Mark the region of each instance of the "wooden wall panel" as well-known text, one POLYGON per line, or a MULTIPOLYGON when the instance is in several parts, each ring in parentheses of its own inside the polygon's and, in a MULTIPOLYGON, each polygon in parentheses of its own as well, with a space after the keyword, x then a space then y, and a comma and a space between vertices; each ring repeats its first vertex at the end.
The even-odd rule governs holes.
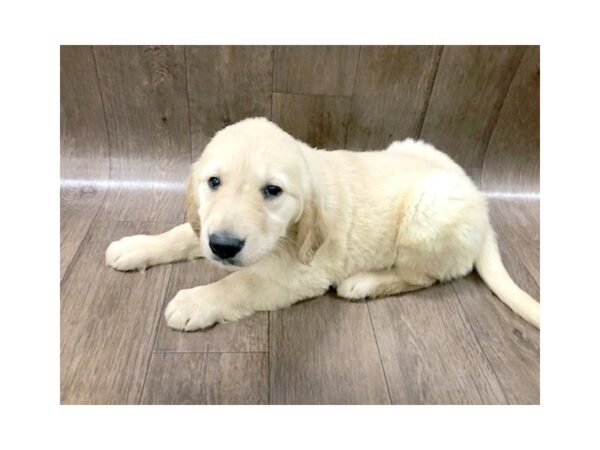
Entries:
POLYGON ((336 96, 321 96, 285 94, 273 93, 273 121, 290 134, 314 147, 328 149, 340 149, 344 148, 350 110, 351 98, 336 96))
POLYGON ((194 46, 185 48, 188 74, 188 87, 192 136, 192 155, 194 160, 199 157, 204 147, 216 132, 226 126, 248 117, 264 116, 270 119, 273 70, 273 48, 266 46, 194 46))
POLYGON ((183 187, 191 162, 186 77, 183 47, 104 46, 94 47, 102 95, 105 108, 110 138, 111 176, 114 187, 107 196, 103 208, 103 217, 118 220, 182 221, 184 206, 183 187))
MULTIPOLYGON (((92 49, 88 46, 61 46, 60 53, 60 71, 61 93, 60 116, 61 135, 61 179, 104 180, 108 178, 109 165, 108 154, 108 138, 92 49)), ((72 199, 64 198, 66 204, 72 199)))
POLYGON ((352 96, 360 47, 356 46, 284 46, 275 48, 275 59, 273 88, 274 92, 300 94, 352 96))
POLYGON ((346 147, 355 150, 374 150, 386 148, 392 141, 409 137, 418 138, 441 53, 441 47, 425 46, 375 46, 361 47, 360 59, 352 103, 352 109, 346 147))
POLYGON ((496 125, 490 139, 483 167, 482 181, 484 189, 489 191, 512 192, 539 192, 540 147, 540 58, 539 45, 527 48, 505 99, 496 125))
POLYGON ((510 46, 449 46, 443 50, 421 133, 423 139, 430 142, 453 157, 469 173, 473 173, 472 169, 481 169, 489 139, 497 120, 500 109, 525 48, 510 46))
POLYGON ((61 266, 61 280, 86 233, 105 195, 105 183, 109 176, 108 138, 94 60, 91 47, 87 46, 61 46, 60 71, 61 94, 60 117, 60 130, 61 202, 61 244, 60 248, 61 266))

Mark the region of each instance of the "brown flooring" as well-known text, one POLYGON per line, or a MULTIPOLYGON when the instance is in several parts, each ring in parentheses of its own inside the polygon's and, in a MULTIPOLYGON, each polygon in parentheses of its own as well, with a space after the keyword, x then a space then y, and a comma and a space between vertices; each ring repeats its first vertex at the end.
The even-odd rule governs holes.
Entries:
MULTIPOLYGON (((398 139, 422 137, 453 157, 488 192, 539 192, 539 46, 61 46, 61 370, 61 402, 67 403, 539 403, 539 332, 516 317, 490 293, 476 274, 420 292, 367 302, 348 303, 331 294, 276 312, 258 314, 246 320, 191 334, 176 333, 166 328, 162 315, 166 302, 180 289, 214 281, 225 274, 202 260, 153 268, 141 273, 119 273, 104 266, 104 251, 109 242, 127 234, 162 231, 183 220, 184 198, 179 188, 210 137, 221 128, 249 116, 267 116, 296 138, 320 148, 381 149, 398 139), (138 186, 139 179, 154 185, 138 186)), ((491 213, 507 268, 519 284, 539 299, 539 201, 492 201, 491 213)))
MULTIPOLYGON (((162 314, 167 301, 180 289, 208 283, 225 275, 203 259, 156 267, 143 272, 121 273, 104 266, 104 249, 113 240, 133 233, 157 233, 176 224, 154 215, 166 198, 149 195, 128 199, 126 190, 113 193, 91 193, 78 208, 66 207, 61 210, 61 402, 65 404, 480 404, 539 404, 539 332, 512 313, 493 296, 476 274, 419 292, 365 302, 347 302, 331 294, 297 304, 289 309, 259 314, 236 323, 218 325, 208 330, 187 334, 167 329, 162 314), (136 207, 144 210, 130 217, 152 217, 153 222, 125 221, 105 213, 107 203, 119 197, 128 201, 119 202, 125 213, 136 207)), ((491 201, 491 213, 507 268, 520 285, 539 299, 539 202, 519 200, 503 201, 491 201)))

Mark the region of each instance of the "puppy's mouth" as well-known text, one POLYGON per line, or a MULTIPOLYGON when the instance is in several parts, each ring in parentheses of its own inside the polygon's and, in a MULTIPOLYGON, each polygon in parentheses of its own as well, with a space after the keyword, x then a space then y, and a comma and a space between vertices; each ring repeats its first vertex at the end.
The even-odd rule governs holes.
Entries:
POLYGON ((242 263, 236 258, 225 258, 227 259, 220 258, 214 255, 211 255, 210 258, 213 261, 221 265, 231 268, 231 269, 244 267, 242 263))

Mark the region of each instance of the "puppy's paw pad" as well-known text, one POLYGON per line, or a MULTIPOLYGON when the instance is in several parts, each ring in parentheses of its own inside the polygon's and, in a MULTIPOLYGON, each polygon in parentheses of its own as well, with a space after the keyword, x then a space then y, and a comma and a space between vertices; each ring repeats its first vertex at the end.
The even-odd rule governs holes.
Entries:
POLYGON ((150 236, 141 235, 137 235, 123 238, 117 241, 112 242, 107 248, 105 254, 105 260, 107 265, 117 270, 124 271, 143 269, 150 265, 150 236))
POLYGON ((372 295, 376 286, 372 276, 368 274, 359 273, 348 278, 340 283, 337 288, 337 294, 342 297, 354 300, 363 299, 372 295))

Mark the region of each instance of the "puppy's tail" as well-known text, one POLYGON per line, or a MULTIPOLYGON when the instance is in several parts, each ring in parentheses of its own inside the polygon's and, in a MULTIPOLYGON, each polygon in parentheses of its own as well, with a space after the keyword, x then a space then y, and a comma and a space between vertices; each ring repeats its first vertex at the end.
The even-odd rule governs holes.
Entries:
POLYGON ((525 320, 538 328, 540 320, 539 303, 516 285, 507 272, 502 262, 494 233, 490 226, 480 254, 475 263, 476 269, 489 288, 510 308, 525 320))

